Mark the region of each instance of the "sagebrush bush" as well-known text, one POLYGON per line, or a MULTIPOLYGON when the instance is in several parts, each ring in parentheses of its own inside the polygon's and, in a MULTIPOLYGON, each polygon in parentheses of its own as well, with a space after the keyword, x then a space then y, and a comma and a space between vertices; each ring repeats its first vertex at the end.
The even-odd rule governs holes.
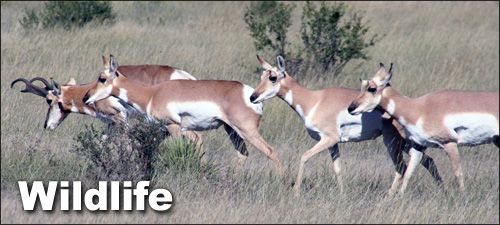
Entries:
POLYGON ((114 23, 116 16, 112 10, 111 2, 91 1, 50 1, 45 3, 44 8, 38 14, 33 10, 27 11, 20 21, 21 25, 26 29, 37 28, 41 22, 43 28, 61 27, 67 30, 77 27, 81 27, 90 22, 101 24, 106 23, 114 23))
POLYGON ((127 127, 123 125, 117 125, 108 130, 106 129, 97 129, 92 125, 88 126, 76 136, 77 143, 73 149, 76 153, 83 156, 87 161, 92 172, 91 176, 95 177, 98 180, 129 180, 133 181, 144 180, 149 180, 153 172, 152 161, 155 153, 160 143, 168 136, 168 132, 163 122, 157 122, 147 123, 144 118, 134 121, 132 119, 127 127))
POLYGON ((244 15, 244 19, 247 24, 251 34, 254 39, 254 44, 257 50, 265 50, 263 49, 271 50, 273 53, 285 56, 287 55, 286 48, 289 44, 286 38, 288 28, 291 24, 290 17, 291 19, 291 13, 295 6, 294 4, 286 4, 275 1, 259 1, 257 2, 251 2, 249 7, 247 7, 244 15))
POLYGON ((84 130, 77 135, 75 139, 78 143, 72 148, 76 153, 84 157, 88 165, 90 171, 89 175, 91 179, 100 180, 128 180, 132 181, 147 180, 153 179, 154 174, 162 173, 167 169, 176 173, 185 173, 211 175, 215 173, 215 166, 209 160, 203 160, 203 153, 194 142, 184 137, 174 138, 169 138, 169 133, 165 122, 161 121, 149 121, 142 117, 137 119, 131 119, 128 125, 116 125, 109 129, 98 129, 92 125, 86 125, 84 130))

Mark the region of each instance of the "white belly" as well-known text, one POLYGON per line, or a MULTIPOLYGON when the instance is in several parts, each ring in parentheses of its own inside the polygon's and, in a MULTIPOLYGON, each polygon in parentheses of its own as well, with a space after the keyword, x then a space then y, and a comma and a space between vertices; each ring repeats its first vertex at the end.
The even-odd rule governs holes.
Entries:
POLYGON ((172 116, 171 120, 181 125, 182 130, 195 130, 200 131, 205 130, 214 129, 218 127, 222 124, 220 120, 222 118, 222 114, 220 109, 218 105, 213 102, 205 101, 200 101, 198 102, 186 102, 178 103, 174 102, 167 105, 167 109, 172 116))
POLYGON ((407 135, 408 139, 418 144, 423 146, 430 147, 441 146, 441 144, 436 140, 431 139, 429 135, 425 133, 424 129, 423 128, 423 119, 421 118, 417 119, 417 120, 416 124, 412 124, 408 123, 404 117, 399 117, 398 122, 404 127, 406 135, 407 135))
POLYGON ((454 114, 445 116, 443 121, 446 127, 452 136, 456 139, 458 144, 475 145, 482 144, 488 142, 492 140, 493 136, 499 135, 499 123, 495 116, 485 113, 462 113, 460 114, 454 114))
POLYGON ((359 115, 352 115, 347 112, 347 110, 343 110, 337 117, 337 124, 341 142, 359 141, 371 139, 378 137, 381 133, 382 127, 382 122, 381 113, 378 111, 374 111, 367 113, 363 113, 359 115))

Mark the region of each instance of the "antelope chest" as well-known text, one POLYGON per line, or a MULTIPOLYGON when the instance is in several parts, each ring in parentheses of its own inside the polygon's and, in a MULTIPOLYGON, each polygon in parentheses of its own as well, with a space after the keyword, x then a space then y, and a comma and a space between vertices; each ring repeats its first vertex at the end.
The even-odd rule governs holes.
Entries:
POLYGON ((442 147, 441 141, 442 137, 437 136, 425 131, 424 128, 424 120, 420 117, 415 124, 410 123, 406 121, 407 120, 403 117, 399 117, 398 121, 404 128, 407 136, 410 140, 420 145, 428 147, 442 147))
POLYGON ((301 105, 295 105, 295 110, 299 115, 304 122, 304 124, 309 134, 313 139, 318 140, 323 136, 323 131, 322 133, 318 127, 317 129, 317 127, 313 121, 313 117, 316 110, 317 106, 314 106, 310 111, 307 116, 305 115, 301 105))
POLYGON ((221 119, 223 118, 223 114, 220 108, 216 103, 208 101, 196 101, 194 102, 175 102, 169 103, 166 107, 172 120, 180 125, 183 130, 193 130, 200 131, 218 128, 222 124, 221 119))

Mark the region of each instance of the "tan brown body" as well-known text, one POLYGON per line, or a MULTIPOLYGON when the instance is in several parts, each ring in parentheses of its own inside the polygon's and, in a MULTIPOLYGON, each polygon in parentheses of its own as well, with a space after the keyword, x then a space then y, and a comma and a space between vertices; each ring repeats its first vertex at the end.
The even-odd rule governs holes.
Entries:
MULTIPOLYGON (((46 119, 45 126, 51 129, 55 129, 66 117, 69 113, 74 112, 88 115, 96 117, 105 122, 110 124, 126 122, 129 115, 133 114, 132 108, 119 102, 117 98, 111 97, 103 100, 92 106, 85 105, 82 98, 98 83, 96 81, 86 84, 78 85, 74 84, 64 85, 60 87, 60 95, 56 96, 52 93, 48 94, 47 98, 51 99, 54 104, 52 104, 46 119), (61 105, 54 103, 61 102, 61 105)), ((146 85, 151 85, 174 79, 196 79, 188 73, 179 69, 164 65, 125 65, 118 68, 119 71, 130 77, 130 79, 146 85)))
MULTIPOLYGON (((237 81, 211 80, 198 80, 194 81, 182 80, 168 81, 150 86, 145 86, 131 80, 126 76, 118 71, 107 74, 102 74, 97 85, 86 97, 86 103, 90 104, 110 96, 114 96, 128 103, 153 118, 166 121, 169 131, 178 127, 183 131, 199 131, 215 129, 223 125, 230 138, 239 154, 241 166, 249 155, 242 140, 247 140, 274 162, 280 174, 283 174, 282 165, 272 147, 268 145, 258 132, 259 123, 262 112, 262 104, 251 104, 248 98, 254 89, 237 81)), ((118 64, 112 57, 111 64, 118 64)))
MULTIPOLYGON (((96 85, 97 81, 83 85, 78 85, 62 86, 62 93, 67 97, 63 99, 63 101, 67 109, 71 109, 72 106, 76 106, 79 113, 88 114, 88 111, 95 111, 103 116, 110 119, 114 122, 122 122, 126 120, 126 114, 123 110, 126 108, 117 106, 117 99, 111 98, 100 101, 92 108, 88 109, 89 106, 85 105, 82 99, 85 95, 87 93, 96 85)), ((195 80, 195 78, 183 71, 179 73, 177 69, 169 66, 161 65, 125 65, 117 67, 121 73, 125 74, 132 80, 147 85, 152 85, 174 79, 191 79, 195 80)))
POLYGON ((500 145, 499 130, 499 92, 481 92, 446 90, 437 91, 414 99, 399 94, 389 83, 392 76, 392 66, 387 72, 382 62, 378 71, 371 80, 362 81, 361 93, 354 99, 348 109, 350 113, 354 115, 365 112, 369 112, 378 106, 382 108, 402 125, 409 140, 411 140, 413 146, 410 150, 410 160, 408 168, 404 175, 403 181, 400 192, 404 193, 409 180, 426 147, 441 147, 446 151, 450 158, 453 170, 462 191, 465 189, 457 145, 476 145, 493 142, 498 146, 500 145))
MULTIPOLYGON (((492 115, 499 121, 499 92, 478 92, 450 90, 441 90, 413 99, 401 95, 391 87, 386 87, 383 92, 380 104, 382 108, 387 109, 391 99, 395 105, 395 111, 391 113, 394 118, 404 119, 406 124, 411 125, 416 125, 421 120, 423 131, 429 139, 429 145, 436 143, 433 145, 441 146, 446 143, 453 142, 459 142, 456 132, 449 129, 444 122, 445 117, 451 115, 474 113, 483 113, 492 115)), ((420 145, 426 145, 422 141, 420 145)))
MULTIPOLYGON (((401 152, 404 145, 404 138, 400 136, 401 128, 393 119, 383 119, 383 111, 375 111, 361 115, 353 116, 348 113, 347 109, 353 99, 358 95, 359 91, 352 89, 332 87, 320 90, 310 90, 302 86, 291 77, 284 69, 284 62, 280 62, 280 56, 278 60, 279 70, 258 57, 261 64, 265 70, 261 76, 261 80, 251 98, 252 102, 261 102, 274 96, 278 96, 290 105, 302 119, 311 137, 318 140, 317 144, 303 154, 295 184, 297 196, 300 191, 305 162, 314 155, 328 148, 333 161, 333 169, 337 176, 342 188, 338 143, 370 140, 382 135, 396 169, 396 175, 390 193, 395 192, 395 187, 404 173, 405 167, 401 152)), ((431 173, 437 182, 442 181, 431 158, 427 158, 422 163, 431 173)))

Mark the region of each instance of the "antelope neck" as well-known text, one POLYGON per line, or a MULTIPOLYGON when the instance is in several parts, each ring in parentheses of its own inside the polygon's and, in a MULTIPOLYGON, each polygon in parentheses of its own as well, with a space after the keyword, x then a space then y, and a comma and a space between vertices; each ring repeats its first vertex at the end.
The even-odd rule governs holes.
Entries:
POLYGON ((308 89, 300 84, 289 76, 281 85, 280 91, 278 92, 278 96, 285 101, 295 110, 297 110, 297 107, 301 107, 301 110, 315 102, 311 94, 311 90, 308 89))
POLYGON ((379 105, 388 113, 395 118, 400 122, 402 121, 400 120, 416 122, 418 115, 418 110, 419 108, 414 99, 404 96, 399 93, 393 88, 390 85, 384 88, 382 93, 382 97, 379 105))
POLYGON ((134 107, 139 106, 140 108, 139 110, 145 109, 151 97, 154 92, 154 86, 147 87, 140 83, 131 82, 125 78, 118 79, 121 79, 113 83, 112 95, 130 104, 134 105, 134 107))

